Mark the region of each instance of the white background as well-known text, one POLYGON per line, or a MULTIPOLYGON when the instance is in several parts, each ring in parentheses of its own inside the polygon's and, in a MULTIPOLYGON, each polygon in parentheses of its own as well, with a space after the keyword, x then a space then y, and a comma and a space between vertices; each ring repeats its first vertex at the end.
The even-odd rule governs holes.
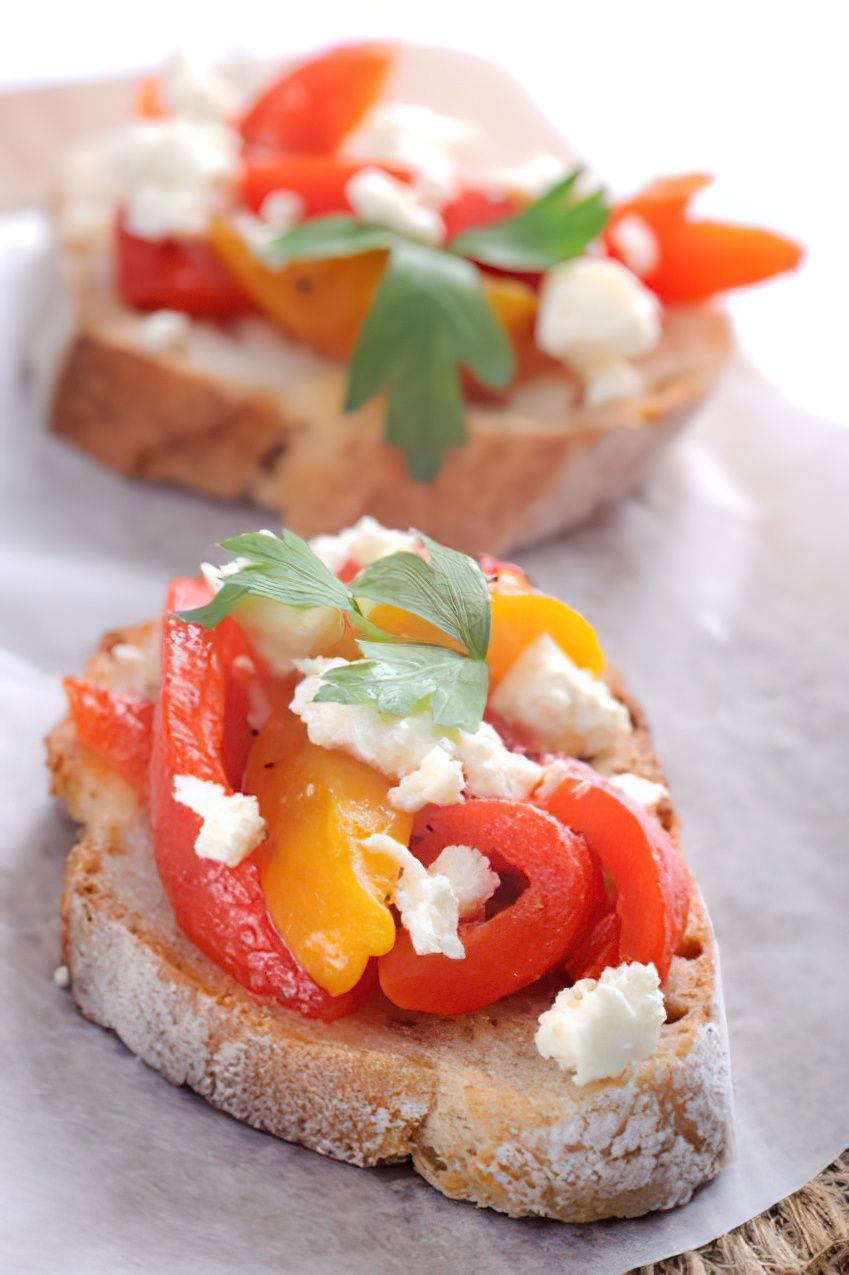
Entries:
POLYGON ((30 0, 7 8, 0 54, 0 88, 109 75, 155 65, 176 46, 213 52, 236 48, 281 55, 333 40, 379 35, 453 45, 493 58, 521 79, 596 172, 622 193, 658 173, 704 169, 717 175, 717 186, 701 198, 704 212, 770 225, 802 240, 810 248, 806 266, 797 276, 735 297, 731 304, 746 355, 798 405, 834 420, 849 421, 849 381, 845 369, 849 267, 845 128, 849 120, 844 5, 837 0, 694 3, 690 0, 553 0, 506 4, 436 0, 336 0, 306 4, 246 0, 218 5, 158 0, 132 4, 30 0))

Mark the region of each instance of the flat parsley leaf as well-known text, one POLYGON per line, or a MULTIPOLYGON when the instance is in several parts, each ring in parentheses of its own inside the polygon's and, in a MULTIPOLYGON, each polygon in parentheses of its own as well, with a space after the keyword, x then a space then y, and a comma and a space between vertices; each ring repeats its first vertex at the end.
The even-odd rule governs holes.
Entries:
POLYGON ((484 659, 488 649, 490 628, 490 596, 485 577, 477 563, 466 555, 441 545, 419 532, 414 532, 427 546, 428 560, 409 552, 395 553, 377 560, 358 574, 350 585, 353 595, 397 606, 436 625, 442 632, 455 638, 473 658, 484 659))
POLYGON ((311 218, 264 242, 258 250, 258 255, 269 266, 273 268, 289 262, 343 257, 391 247, 397 237, 386 228, 362 223, 344 213, 311 218))
POLYGON ((407 716, 429 706, 435 723, 473 732, 480 723, 485 708, 488 684, 488 667, 483 660, 470 658, 445 648, 420 644, 387 644, 361 640, 359 644, 366 658, 325 672, 315 701, 370 705, 380 711, 397 716, 407 716))
POLYGON ((576 167, 543 196, 512 217, 467 230, 454 237, 447 246, 449 251, 502 269, 526 271, 543 271, 560 262, 579 255, 603 230, 609 215, 603 191, 598 190, 582 198, 575 189, 582 170, 576 167))
POLYGON ((177 614, 185 621, 212 628, 246 595, 262 597, 296 608, 327 606, 350 612, 355 611, 355 604, 349 590, 321 561, 306 542, 287 528, 280 536, 263 532, 240 535, 221 542, 221 547, 237 555, 237 570, 228 572, 221 588, 205 606, 177 614))
POLYGON ((354 352, 345 407, 348 412, 358 409, 384 389, 388 394, 386 440, 402 448, 411 477, 428 482, 437 476, 448 449, 467 440, 459 368, 466 365, 485 385, 503 389, 514 375, 515 361, 510 341, 485 295, 479 272, 473 264, 449 253, 411 241, 396 239, 354 352))

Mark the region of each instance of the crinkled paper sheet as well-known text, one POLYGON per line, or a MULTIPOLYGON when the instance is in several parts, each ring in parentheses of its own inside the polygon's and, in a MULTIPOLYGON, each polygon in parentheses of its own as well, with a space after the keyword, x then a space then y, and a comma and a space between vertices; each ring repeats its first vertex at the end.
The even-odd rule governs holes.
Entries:
POLYGON ((47 792, 41 737, 62 709, 59 678, 79 667, 103 630, 155 613, 168 574, 190 571, 220 537, 258 523, 258 512, 205 502, 191 494, 130 484, 44 432, 32 388, 32 359, 43 335, 44 227, 35 217, 19 215, 0 224, 2 391, 0 505, 2 765, 0 980, 0 1267, 17 1273, 168 1272, 426 1272, 475 1269, 604 1275, 700 1245, 796 1190, 849 1144, 849 985, 847 977, 849 730, 849 432, 800 415, 742 367, 735 368, 689 435, 662 462, 648 490, 594 527, 522 557, 543 585, 587 610, 647 705, 684 820, 686 849, 706 895, 720 937, 735 1081, 737 1150, 722 1176, 684 1209, 636 1221, 576 1228, 538 1221, 515 1221, 442 1198, 403 1165, 372 1172, 345 1166, 247 1129, 144 1067, 110 1034, 83 1021, 50 977, 58 959, 58 897, 72 827, 47 792))

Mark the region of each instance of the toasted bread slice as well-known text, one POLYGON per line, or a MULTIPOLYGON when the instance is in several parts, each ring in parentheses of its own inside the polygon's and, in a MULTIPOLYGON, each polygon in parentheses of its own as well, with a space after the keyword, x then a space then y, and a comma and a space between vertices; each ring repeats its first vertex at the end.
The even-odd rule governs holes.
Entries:
MULTIPOLYGON (((64 958, 70 968, 72 993, 85 1016, 113 1030, 133 1052, 175 1084, 187 1084, 217 1107, 256 1127, 347 1162, 368 1166, 411 1157, 415 1169, 443 1193, 516 1216, 537 1215, 573 1222, 638 1215, 684 1203, 721 1165, 729 1133, 729 1075, 714 936, 702 901, 697 895, 664 991, 668 1018, 656 1054, 621 1077, 578 1088, 534 1048, 537 1017, 553 1000, 554 987, 537 985, 486 1009, 451 1019, 400 1011, 379 995, 367 1008, 328 1026, 257 1000, 204 957, 177 929, 153 862, 146 813, 128 787, 81 747, 67 718, 49 735, 48 746, 54 787, 85 832, 68 859, 62 907, 64 958)), ((96 681, 154 697, 157 683, 158 625, 151 624, 107 636, 86 671, 96 681)), ((663 779, 643 716, 614 674, 610 685, 629 707, 636 731, 613 767, 663 779)), ((669 802, 659 813, 672 835, 678 835, 675 811, 669 802)))
POLYGON ((713 384, 729 353, 728 320, 709 307, 666 311, 660 346, 642 361, 646 390, 640 397, 593 408, 581 406, 578 385, 564 373, 525 382, 502 404, 468 406, 469 442, 451 451, 435 483, 411 481, 400 450, 382 442, 384 405, 377 400, 351 416, 342 411, 347 372, 344 364, 311 354, 263 319, 242 320, 225 327, 194 321, 182 349, 155 354, 145 350, 144 318, 118 304, 108 277, 105 244, 64 252, 64 275, 76 305, 75 327, 56 386, 51 413, 52 428, 125 475, 181 484, 223 499, 246 498, 275 511, 303 536, 341 529, 368 512, 387 525, 415 525, 469 553, 502 552, 540 540, 584 522, 640 482, 657 453, 679 430, 713 384))

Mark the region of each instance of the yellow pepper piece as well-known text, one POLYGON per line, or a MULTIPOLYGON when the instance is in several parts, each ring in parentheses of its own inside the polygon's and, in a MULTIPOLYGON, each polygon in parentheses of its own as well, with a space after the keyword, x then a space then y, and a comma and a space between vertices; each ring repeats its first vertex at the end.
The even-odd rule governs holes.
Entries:
POLYGON ((436 625, 401 608, 390 604, 381 603, 367 610, 368 619, 385 631, 408 642, 442 646, 462 653, 465 649, 457 640, 441 631, 436 625))
POLYGON ((541 593, 502 592, 496 589, 492 594, 492 628, 487 660, 490 670, 491 686, 495 686, 526 647, 543 634, 549 634, 576 665, 597 674, 604 668, 604 655, 595 630, 583 616, 558 599, 541 593))
POLYGON ((369 308, 385 264, 387 252, 377 251, 341 258, 290 263, 277 269, 269 269, 254 254, 249 245, 230 221, 219 216, 212 221, 208 234, 213 249, 244 289, 271 319, 293 337, 332 357, 347 358, 352 354, 362 322, 369 308))
MULTIPOLYGON (((326 355, 346 359, 352 356, 363 320, 369 310, 387 258, 387 251, 380 250, 342 258, 294 262, 272 270, 261 262, 231 220, 217 216, 208 229, 209 242, 219 258, 259 307, 289 335, 326 355)), ((537 303, 536 293, 521 281, 485 275, 484 291, 515 347, 518 379, 558 365, 539 350, 534 337, 537 303)), ((499 397, 467 376, 468 385, 484 397, 499 397)))
POLYGON ((268 844, 259 868, 270 915, 294 956, 320 987, 335 996, 348 991, 360 980, 369 958, 387 953, 394 944, 397 927, 385 900, 400 871, 395 860, 363 849, 359 841, 373 832, 387 833, 407 845, 413 817, 395 811, 386 798, 393 781, 343 752, 313 746, 302 722, 290 711, 273 716, 252 745, 246 776, 246 790, 255 794, 268 827, 268 844))

